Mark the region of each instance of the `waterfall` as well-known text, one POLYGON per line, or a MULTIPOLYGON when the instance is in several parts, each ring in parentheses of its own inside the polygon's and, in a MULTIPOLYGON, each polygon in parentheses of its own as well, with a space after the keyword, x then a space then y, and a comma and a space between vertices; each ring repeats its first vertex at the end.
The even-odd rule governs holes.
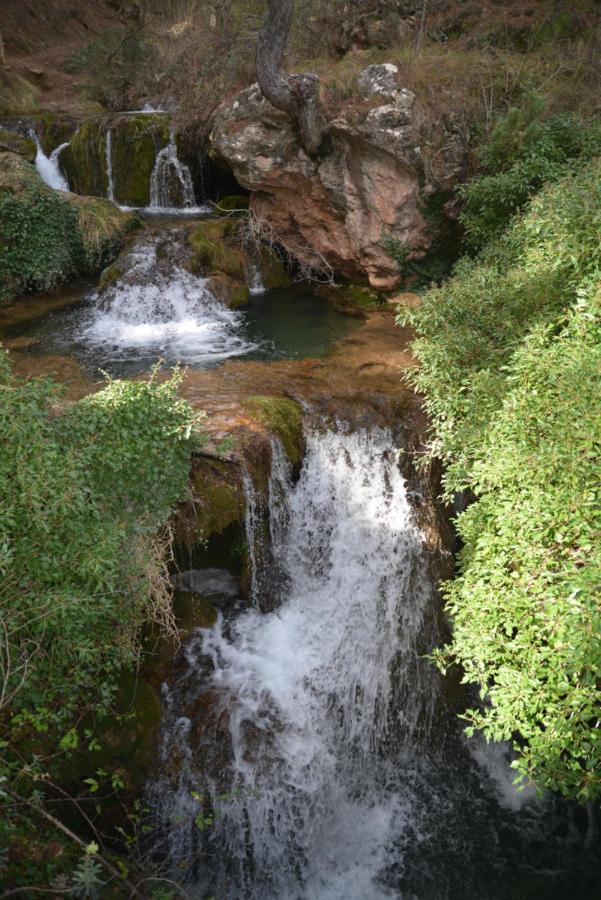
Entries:
POLYGON ((37 150, 35 162, 36 168, 40 176, 46 184, 55 189, 61 191, 70 191, 68 182, 61 171, 59 163, 59 158, 62 151, 68 146, 70 142, 64 142, 54 149, 48 158, 44 151, 40 140, 36 132, 31 128, 29 134, 36 144, 37 150))
MULTIPOLYGON (((219 715, 226 719, 231 760, 226 791, 216 775, 211 794, 221 794, 211 835, 212 861, 210 892, 230 898, 376 898, 390 896, 377 878, 385 864, 387 839, 403 803, 391 787, 391 763, 380 756, 394 729, 398 748, 411 743, 419 728, 428 732, 436 702, 436 682, 417 652, 430 588, 422 574, 422 539, 412 514, 396 448, 388 431, 376 430, 352 434, 314 431, 307 436, 307 453, 298 484, 294 487, 276 450, 269 501, 273 554, 284 572, 279 608, 265 615, 254 607, 228 624, 220 617, 214 629, 198 632, 185 650, 190 671, 199 671, 210 660, 213 672, 204 688, 218 695, 219 715), (402 714, 392 715, 393 666, 403 672, 424 670, 426 685, 405 692, 402 714)), ((182 815, 181 793, 157 792, 168 799, 162 816, 174 814, 173 797, 178 795, 177 818, 169 823, 170 842, 191 852, 193 817, 182 815)), ((191 858, 175 854, 174 867, 187 866, 191 858)), ((182 728, 170 735, 178 744, 182 728)), ((190 870, 189 879, 203 878, 190 870)))
POLYGON ((109 128, 106 133, 106 140, 105 153, 108 187, 107 198, 115 203, 115 197, 113 173, 112 160, 112 130, 109 128))
POLYGON ((247 353, 259 346, 244 337, 244 320, 241 312, 231 310, 214 298, 207 287, 207 280, 191 274, 178 264, 178 235, 166 240, 164 235, 154 233, 142 238, 121 262, 123 273, 101 294, 92 296, 88 313, 80 323, 77 337, 102 363, 149 362, 161 355, 172 362, 180 361, 200 365, 207 365, 247 353))
POLYGON ((185 208, 193 208, 196 203, 191 175, 188 167, 181 163, 177 156, 175 133, 171 129, 169 142, 157 155, 150 182, 150 208, 172 208, 179 205, 185 208), (174 193, 177 199, 174 203, 174 193))
POLYGON ((252 263, 250 267, 249 276, 249 290, 251 295, 260 295, 265 293, 266 289, 260 268, 256 263, 252 263))

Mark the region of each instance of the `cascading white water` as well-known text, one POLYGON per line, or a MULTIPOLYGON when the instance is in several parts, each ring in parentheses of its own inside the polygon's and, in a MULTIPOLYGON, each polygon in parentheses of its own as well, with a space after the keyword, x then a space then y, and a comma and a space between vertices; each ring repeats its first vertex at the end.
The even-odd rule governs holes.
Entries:
POLYGON ((107 191, 107 198, 115 203, 115 196, 113 172, 112 161, 112 130, 109 128, 106 133, 105 157, 106 161, 107 177, 108 186, 107 191))
POLYGON ((89 313, 79 327, 77 339, 94 349, 106 361, 139 360, 159 353, 170 360, 204 365, 247 353, 256 346, 243 337, 243 321, 241 312, 231 310, 215 299, 206 286, 208 280, 193 275, 176 264, 167 265, 159 262, 157 255, 160 237, 152 236, 137 245, 128 256, 128 271, 100 296, 94 295, 89 313))
MULTIPOLYGON (((388 787, 389 765, 378 756, 393 727, 402 744, 410 742, 418 725, 427 731, 436 699, 435 679, 426 690, 407 691, 401 720, 391 722, 392 666, 406 672, 419 666, 417 643, 430 590, 421 572, 422 538, 414 523, 396 450, 388 431, 348 433, 314 432, 308 435, 306 457, 298 484, 293 489, 289 473, 273 475, 270 503, 273 553, 285 575, 280 608, 266 615, 253 608, 225 627, 222 618, 212 630, 198 632, 185 650, 191 670, 209 657, 214 669, 206 688, 218 694, 231 739, 230 799, 218 803, 212 841, 217 862, 204 889, 229 898, 376 898, 390 896, 377 879, 384 865, 392 821, 403 812, 400 796, 388 787)), ((191 818, 183 814, 180 792, 179 823, 170 822, 171 857, 177 868, 189 861, 176 848, 191 854, 191 818)), ((283 463, 282 456, 275 453, 275 472, 283 463)), ((174 812, 173 797, 162 813, 174 812)))
POLYGON ((185 208, 195 208, 196 202, 191 174, 187 166, 180 162, 177 156, 177 149, 175 133, 172 129, 168 143, 157 155, 150 182, 150 208, 163 209, 175 207, 179 205, 173 202, 173 183, 177 185, 182 201, 181 205, 185 208))
POLYGON ((68 146, 70 142, 66 142, 62 143, 52 151, 50 157, 45 154, 39 136, 32 128, 29 133, 36 144, 37 150, 35 162, 36 168, 40 176, 46 184, 55 189, 61 191, 70 191, 68 182, 60 168, 59 160, 61 152, 68 146))
POLYGON ((253 263, 250 268, 249 277, 249 290, 251 295, 260 295, 265 293, 266 289, 260 268, 257 264, 253 263))

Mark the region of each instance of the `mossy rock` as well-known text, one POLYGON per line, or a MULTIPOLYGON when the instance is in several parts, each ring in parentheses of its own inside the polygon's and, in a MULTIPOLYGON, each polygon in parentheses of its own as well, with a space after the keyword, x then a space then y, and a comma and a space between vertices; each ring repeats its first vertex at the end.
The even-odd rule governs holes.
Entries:
MULTIPOLYGON (((115 706, 116 712, 99 723, 93 731, 101 749, 93 753, 94 768, 100 767, 113 771, 118 768, 125 774, 126 788, 138 790, 144 786, 145 775, 155 758, 162 713, 161 701, 157 690, 144 679, 132 672, 125 672, 122 677, 119 692, 115 706)), ((89 767, 90 756, 85 759, 89 767)))
POLYGON ((211 534, 220 534, 231 525, 244 521, 244 496, 240 482, 232 476, 232 467, 228 463, 217 460, 195 460, 193 479, 193 495, 196 514, 196 530, 198 543, 208 539, 211 534))
POLYGON ((206 286, 211 294, 231 309, 236 309, 244 307, 249 303, 250 293, 248 286, 225 275, 213 275, 208 280, 206 286))
POLYGON ((228 238, 234 227, 235 221, 231 219, 223 219, 204 222, 195 227, 188 236, 188 242, 194 253, 191 263, 193 271, 198 272, 203 271, 209 274, 221 274, 240 282, 245 282, 249 261, 247 255, 228 238))
POLYGON ((70 193, 66 199, 74 206, 78 214, 78 223, 83 250, 82 267, 84 271, 94 272, 111 260, 118 252, 122 245, 125 235, 140 225, 137 216, 122 210, 109 200, 96 197, 84 197, 70 193))
POLYGON ((212 628, 217 620, 217 612, 214 606, 197 592, 191 592, 177 591, 174 595, 174 601, 173 606, 178 628, 182 638, 196 628, 212 628))
POLYGON ((249 197, 241 195, 229 195, 216 202, 217 211, 227 212, 241 210, 248 210, 249 206, 249 197))
POLYGON ((378 294, 368 287, 360 285, 351 284, 343 287, 343 295, 354 305, 362 309, 372 309, 379 306, 378 294))
POLYGON ((263 283, 267 289, 277 289, 289 287, 292 283, 292 279, 281 261, 268 247, 262 247, 260 251, 260 267, 263 283))
POLYGON ((101 294, 106 290, 120 278, 124 275, 127 270, 124 264, 118 261, 116 261, 102 270, 98 283, 97 288, 98 293, 101 294))
POLYGON ((90 196, 106 197, 108 190, 108 180, 106 162, 106 136, 101 119, 93 119, 82 123, 79 129, 73 136, 69 145, 61 155, 61 164, 72 190, 78 194, 90 196))
POLYGON ((35 112, 38 108, 38 89, 22 76, 0 69, 0 115, 12 115, 35 112))
POLYGON ((16 154, 20 156, 29 162, 34 162, 36 155, 37 149, 34 141, 19 134, 4 128, 0 126, 0 152, 8 152, 16 154))
POLYGON ((106 264, 117 252, 124 236, 136 223, 135 217, 123 212, 110 202, 100 198, 84 197, 55 191, 44 183, 31 163, 12 153, 0 153, 0 297, 4 299, 28 291, 48 290, 78 273, 94 271, 106 264))
POLYGON ((129 206, 142 207, 148 206, 150 201, 150 181, 157 154, 169 142, 170 126, 170 119, 165 113, 123 116, 112 125, 112 165, 114 181, 115 197, 118 202, 129 206))
POLYGON ((245 401, 244 405, 252 417, 258 420, 279 437, 286 453, 291 463, 296 467, 302 460, 304 452, 303 413, 301 406, 295 401, 289 398, 270 396, 254 396, 245 401))

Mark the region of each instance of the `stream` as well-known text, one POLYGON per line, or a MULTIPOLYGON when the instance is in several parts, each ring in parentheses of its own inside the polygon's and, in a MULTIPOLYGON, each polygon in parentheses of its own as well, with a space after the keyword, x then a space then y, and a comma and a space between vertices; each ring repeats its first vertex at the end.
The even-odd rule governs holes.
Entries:
MULTIPOLYGON (((400 382, 402 363, 361 360, 361 402, 350 391, 343 413, 326 416, 313 396, 293 394, 292 381, 278 383, 279 394, 300 400, 304 413, 305 454, 293 468, 279 440, 272 434, 263 485, 241 459, 246 507, 244 546, 250 562, 249 591, 240 588, 240 573, 210 564, 178 575, 180 583, 208 598, 218 612, 214 626, 194 628, 179 650, 161 687, 163 713, 157 760, 144 792, 147 817, 144 849, 159 873, 177 883, 192 900, 595 900, 599 879, 598 834, 594 812, 549 794, 538 796, 531 785, 515 786, 509 747, 466 738, 456 712, 478 699, 458 682, 440 675, 426 656, 449 635, 438 592, 436 560, 420 511, 430 501, 412 474, 406 424, 385 391, 400 382), (379 420, 361 405, 368 384, 379 420)), ((189 170, 178 161, 174 134, 157 153, 150 181, 151 217, 143 234, 129 247, 123 268, 103 291, 90 284, 1 311, 0 335, 26 367, 47 357, 74 359, 92 379, 101 370, 120 377, 138 376, 160 360, 197 369, 199 406, 205 403, 202 369, 238 390, 244 361, 258 379, 271 365, 276 381, 292 373, 304 387, 325 379, 328 403, 335 403, 333 370, 346 382, 348 371, 332 351, 359 356, 362 320, 318 297, 306 284, 265 292, 256 266, 247 271, 250 303, 232 310, 212 296, 207 279, 190 273, 179 253, 192 217, 201 215, 189 170), (298 362, 298 369, 275 368, 281 360, 298 362)), ((68 187, 58 159, 66 143, 46 157, 38 138, 38 171, 59 191, 68 187)), ((105 143, 109 198, 115 199, 110 128, 105 143)), ((384 327, 397 334, 390 308, 384 327)))

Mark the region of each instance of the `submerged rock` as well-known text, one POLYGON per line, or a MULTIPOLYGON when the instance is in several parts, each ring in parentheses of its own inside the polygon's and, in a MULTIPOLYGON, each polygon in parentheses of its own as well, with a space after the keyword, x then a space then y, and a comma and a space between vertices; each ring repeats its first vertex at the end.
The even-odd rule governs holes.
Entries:
MULTIPOLYGON (((400 283, 399 267, 382 246, 382 234, 388 234, 404 248, 410 258, 422 256, 431 243, 430 229, 421 211, 424 170, 421 148, 422 137, 415 95, 396 83, 396 66, 369 66, 358 78, 360 101, 329 123, 330 150, 323 159, 310 158, 300 146, 290 119, 266 101, 256 83, 226 102, 216 114, 212 138, 213 153, 227 162, 242 186, 252 191, 251 208, 259 219, 266 219, 284 247, 304 264, 319 268, 326 264, 355 282, 368 279, 372 286, 388 291, 400 283), (386 101, 374 107, 374 99, 386 101)), ((426 193, 436 188, 432 185, 424 186, 426 193)))

